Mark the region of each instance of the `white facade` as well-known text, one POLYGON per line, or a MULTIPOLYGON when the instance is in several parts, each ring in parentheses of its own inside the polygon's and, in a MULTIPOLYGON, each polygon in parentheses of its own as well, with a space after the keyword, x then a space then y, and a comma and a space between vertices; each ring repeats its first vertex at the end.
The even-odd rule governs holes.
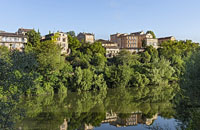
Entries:
POLYGON ((27 39, 24 35, 20 35, 16 33, 0 33, 0 44, 1 46, 5 46, 9 48, 8 49, 12 50, 16 50, 23 51, 24 48, 26 43, 27 43, 27 39))

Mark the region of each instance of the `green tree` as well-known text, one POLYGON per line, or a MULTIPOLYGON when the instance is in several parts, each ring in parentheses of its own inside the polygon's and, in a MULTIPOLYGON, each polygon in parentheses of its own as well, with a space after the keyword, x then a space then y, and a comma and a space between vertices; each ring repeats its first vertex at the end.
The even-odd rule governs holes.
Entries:
POLYGON ((70 31, 66 33, 72 37, 76 37, 76 35, 74 31, 70 31))
POLYGON ((28 32, 26 33, 28 34, 26 34, 28 38, 28 45, 36 46, 36 45, 40 43, 40 39, 41 39, 40 33, 35 31, 36 30, 32 30, 28 32))
POLYGON ((70 48, 72 52, 72 56, 73 55, 76 53, 77 49, 79 49, 81 46, 81 44, 77 38, 72 36, 68 34, 68 36, 69 48, 70 48))
POLYGON ((152 31, 147 31, 146 34, 150 34, 154 37, 152 38, 156 38, 156 36, 154 32, 152 31))
POLYGON ((79 67, 75 69, 74 75, 72 81, 72 87, 74 88, 72 88, 75 92, 76 90, 80 91, 87 91, 91 90, 92 83, 93 77, 93 72, 88 69, 83 69, 83 70, 79 67))

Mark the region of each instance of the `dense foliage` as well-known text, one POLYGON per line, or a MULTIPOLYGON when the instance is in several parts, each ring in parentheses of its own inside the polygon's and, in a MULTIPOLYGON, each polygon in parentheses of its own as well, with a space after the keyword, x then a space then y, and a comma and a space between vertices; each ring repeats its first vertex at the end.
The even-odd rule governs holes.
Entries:
POLYGON ((52 38, 52 40, 41 42, 37 40, 40 36, 38 32, 32 31, 27 33, 29 43, 26 47, 24 52, 13 51, 9 52, 5 47, 1 47, 1 51, 0 60, 1 60, 0 73, 1 80, 0 81, 1 91, 4 92, 12 88, 14 92, 18 90, 26 95, 40 94, 47 93, 51 94, 64 91, 64 92, 68 89, 74 91, 104 90, 107 88, 116 88, 121 87, 128 88, 130 87, 134 88, 144 96, 149 95, 153 95, 158 99, 162 99, 162 95, 168 94, 170 99, 179 91, 179 87, 174 87, 172 83, 179 82, 185 71, 185 62, 198 47, 198 45, 189 41, 171 41, 162 43, 161 48, 157 50, 151 46, 147 47, 144 52, 137 54, 133 54, 123 49, 117 56, 107 59, 105 56, 105 50, 99 42, 96 42, 92 44, 86 43, 81 43, 76 37, 74 32, 68 32, 69 46, 71 50, 71 54, 68 56, 63 56, 60 54, 61 48, 55 44, 57 38, 52 38), (156 87, 150 87, 152 86, 158 86, 156 87))
MULTIPOLYGON (((158 50, 148 45, 143 53, 133 54, 125 50, 120 51, 118 55, 112 58, 105 58, 105 50, 99 41, 92 44, 79 42, 75 35, 72 31, 68 33, 69 47, 71 50, 71 54, 67 56, 61 55, 61 48, 55 43, 57 38, 53 36, 52 40, 40 42, 40 34, 34 31, 32 31, 27 33, 28 39, 28 43, 25 48, 25 52, 13 51, 9 51, 6 47, 0 46, 0 98, 1 102, 0 107, 2 110, 1 113, 9 113, 8 109, 3 109, 9 106, 13 109, 20 96, 29 96, 46 94, 53 95, 54 93, 63 94, 67 93, 67 90, 81 92, 101 90, 100 92, 105 93, 108 88, 132 89, 133 90, 131 94, 134 98, 135 101, 143 100, 150 102, 154 102, 170 100, 179 92, 184 96, 184 100, 186 100, 193 105, 199 106, 199 97, 200 93, 199 80, 199 58, 200 54, 199 49, 199 45, 188 40, 186 41, 170 41, 162 43, 160 48, 158 50)), ((194 122, 188 123, 188 127, 193 127, 190 124, 194 122)), ((200 119, 195 114, 194 118, 200 119)))

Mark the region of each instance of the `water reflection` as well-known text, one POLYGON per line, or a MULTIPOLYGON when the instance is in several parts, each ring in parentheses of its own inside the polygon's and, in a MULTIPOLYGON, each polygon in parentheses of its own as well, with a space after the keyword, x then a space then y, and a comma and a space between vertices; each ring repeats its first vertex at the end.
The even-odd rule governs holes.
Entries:
POLYGON ((56 95, 52 96, 48 95, 40 96, 31 98, 21 99, 19 105, 18 103, 16 109, 22 109, 25 113, 24 117, 15 121, 14 129, 29 130, 67 130, 81 129, 88 130, 93 129, 96 127, 101 127, 101 125, 106 123, 117 128, 128 126, 135 126, 139 124, 143 124, 147 126, 152 125, 156 119, 160 116, 167 119, 173 118, 175 112, 173 108, 173 104, 168 101, 158 102, 152 102, 148 100, 135 100, 132 90, 118 89, 102 92, 96 92, 74 93, 68 92, 68 95, 56 95))

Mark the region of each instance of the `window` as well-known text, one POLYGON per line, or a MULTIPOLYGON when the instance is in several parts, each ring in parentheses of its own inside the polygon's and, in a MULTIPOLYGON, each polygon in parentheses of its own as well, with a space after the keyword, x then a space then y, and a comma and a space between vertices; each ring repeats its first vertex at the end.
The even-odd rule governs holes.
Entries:
POLYGON ((66 38, 63 38, 63 42, 66 42, 66 38))
POLYGON ((4 37, 3 36, 2 41, 6 41, 6 38, 4 37))
POLYGON ((14 37, 10 38, 12 39, 12 43, 13 41, 14 43, 15 39, 14 37))
POLYGON ((62 44, 62 47, 66 47, 65 44, 62 44))
POLYGON ((22 38, 18 38, 18 41, 21 42, 22 40, 22 38))

